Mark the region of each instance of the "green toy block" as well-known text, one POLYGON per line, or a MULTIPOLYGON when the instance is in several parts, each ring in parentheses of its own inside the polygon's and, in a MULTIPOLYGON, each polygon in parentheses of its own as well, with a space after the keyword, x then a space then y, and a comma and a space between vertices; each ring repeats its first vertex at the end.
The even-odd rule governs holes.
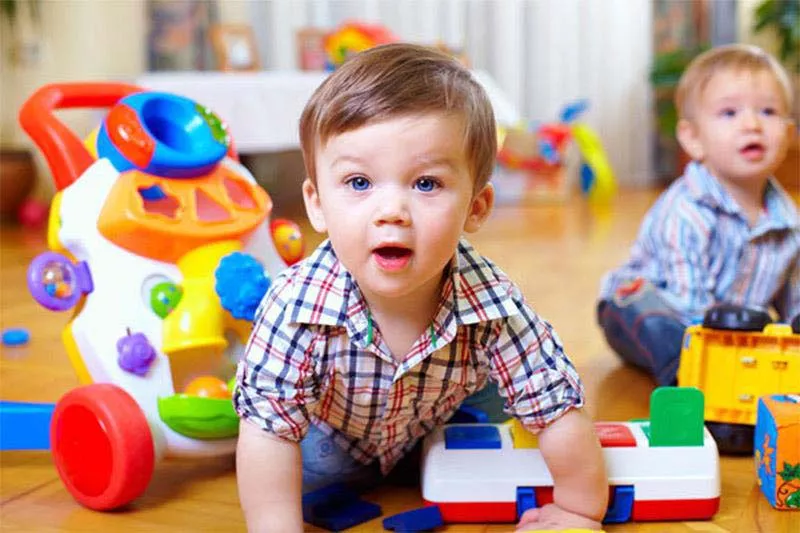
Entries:
POLYGON ((654 447, 673 446, 702 446, 704 437, 704 397, 702 392, 694 387, 659 387, 652 392, 650 403, 650 446, 654 447))

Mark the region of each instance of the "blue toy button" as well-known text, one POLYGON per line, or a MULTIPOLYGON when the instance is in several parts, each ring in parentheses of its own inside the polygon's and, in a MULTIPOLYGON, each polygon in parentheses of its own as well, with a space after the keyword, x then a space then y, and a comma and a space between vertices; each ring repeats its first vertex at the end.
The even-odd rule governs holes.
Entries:
POLYGON ((29 341, 30 337, 28 330, 21 328, 11 328, 3 331, 2 336, 2 344, 9 346, 13 346, 24 345, 29 341))
POLYGON ((490 425, 454 425, 445 427, 445 449, 502 449, 502 443, 500 435, 496 426, 490 425))

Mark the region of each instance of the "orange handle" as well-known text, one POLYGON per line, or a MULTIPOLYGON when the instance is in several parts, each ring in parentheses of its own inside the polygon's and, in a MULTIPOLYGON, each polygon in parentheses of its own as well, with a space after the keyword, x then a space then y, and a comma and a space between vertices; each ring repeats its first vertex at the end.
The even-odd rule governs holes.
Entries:
POLYGON ((57 190, 61 190, 73 183, 92 163, 93 159, 79 138, 57 118, 53 112, 58 109, 77 108, 103 108, 110 107, 127 95, 143 91, 139 86, 119 83, 78 82, 45 85, 35 92, 23 105, 19 114, 19 120, 22 127, 39 147, 47 159, 57 190))

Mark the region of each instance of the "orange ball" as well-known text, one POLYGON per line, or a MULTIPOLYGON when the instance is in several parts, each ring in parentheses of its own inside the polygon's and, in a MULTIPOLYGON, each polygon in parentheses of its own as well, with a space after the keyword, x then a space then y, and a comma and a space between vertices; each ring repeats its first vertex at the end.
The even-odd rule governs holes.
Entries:
POLYGON ((214 398, 220 398, 227 399, 231 397, 231 393, 228 388, 226 383, 222 380, 214 376, 201 376, 192 380, 186 387, 184 393, 191 396, 214 398))
POLYGON ((286 219, 276 219, 271 222, 271 231, 276 248, 279 254, 288 265, 292 265, 302 259, 304 252, 304 242, 300 228, 296 223, 286 219))

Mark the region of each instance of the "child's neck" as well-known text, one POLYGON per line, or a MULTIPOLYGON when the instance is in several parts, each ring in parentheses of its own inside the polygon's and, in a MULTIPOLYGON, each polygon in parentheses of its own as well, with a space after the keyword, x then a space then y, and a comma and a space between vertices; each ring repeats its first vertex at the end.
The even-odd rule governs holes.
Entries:
POLYGON ((724 183, 725 188, 737 203, 744 213, 750 225, 754 226, 759 219, 764 208, 764 193, 766 189, 767 179, 742 182, 738 182, 726 180, 724 183))
POLYGON ((374 328, 379 330, 382 338, 397 361, 402 361, 421 335, 426 332, 440 303, 440 297, 443 280, 436 280, 436 283, 431 283, 408 295, 397 298, 383 298, 373 295, 365 294, 374 328))

